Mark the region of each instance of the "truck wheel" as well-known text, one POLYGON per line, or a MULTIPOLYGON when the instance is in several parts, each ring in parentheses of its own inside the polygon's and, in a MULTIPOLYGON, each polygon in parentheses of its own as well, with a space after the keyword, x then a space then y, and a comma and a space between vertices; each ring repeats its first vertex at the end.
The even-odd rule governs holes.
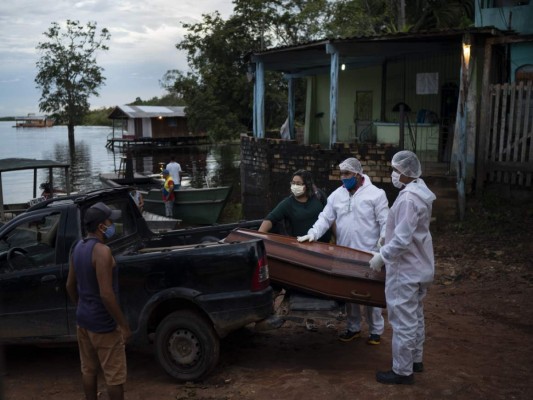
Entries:
POLYGON ((172 312, 163 320, 157 328, 155 338, 155 351, 158 362, 169 375, 181 381, 193 381, 204 377, 212 371, 218 362, 220 346, 219 339, 211 324, 195 312, 187 310, 172 312))

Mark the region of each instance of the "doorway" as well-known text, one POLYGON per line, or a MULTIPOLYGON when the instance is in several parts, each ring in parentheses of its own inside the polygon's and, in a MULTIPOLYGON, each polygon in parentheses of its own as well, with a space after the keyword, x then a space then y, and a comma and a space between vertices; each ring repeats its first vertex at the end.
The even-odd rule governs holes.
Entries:
POLYGON ((373 107, 373 95, 372 91, 356 91, 356 97, 354 107, 355 140, 358 142, 365 142, 372 138, 372 125, 373 117, 372 113, 373 107))

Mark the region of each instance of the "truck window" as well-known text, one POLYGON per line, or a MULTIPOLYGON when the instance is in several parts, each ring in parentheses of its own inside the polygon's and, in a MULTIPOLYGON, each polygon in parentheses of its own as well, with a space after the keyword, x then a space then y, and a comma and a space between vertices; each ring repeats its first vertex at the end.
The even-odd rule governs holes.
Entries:
MULTIPOLYGON (((128 236, 135 234, 137 230, 136 227, 135 221, 133 217, 133 211, 130 206, 128 199, 121 198, 110 201, 106 201, 104 202, 109 208, 114 209, 121 210, 121 216, 118 220, 114 222, 116 227, 116 234, 111 238, 110 243, 121 239, 128 236)), ((83 227, 83 236, 87 236, 87 232, 84 225, 83 227)))
POLYGON ((18 270, 49 265, 55 263, 57 231, 59 226, 60 214, 57 213, 48 215, 36 217, 29 221, 27 220, 22 222, 5 235, 0 242, 0 272, 18 270))

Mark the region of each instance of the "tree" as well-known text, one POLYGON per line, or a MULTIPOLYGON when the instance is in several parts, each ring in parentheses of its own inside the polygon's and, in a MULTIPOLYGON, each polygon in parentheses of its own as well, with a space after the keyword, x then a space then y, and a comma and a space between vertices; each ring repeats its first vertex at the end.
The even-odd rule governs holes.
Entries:
MULTIPOLYGON (((225 21, 218 13, 203 15, 200 23, 182 25, 188 32, 175 48, 186 52, 190 72, 168 71, 162 79, 162 86, 185 101, 189 127, 192 132, 207 132, 215 139, 231 138, 244 130, 249 130, 252 121, 253 85, 246 79, 249 53, 277 46, 286 46, 326 38, 375 35, 389 33, 463 26, 472 15, 473 0, 352 0, 234 0, 234 13, 225 21)), ((278 128, 287 116, 287 85, 281 74, 267 71, 265 75, 265 124, 267 129, 278 128)), ((296 120, 301 116, 305 93, 304 80, 296 80, 296 120)))
POLYGON ((81 124, 84 116, 89 110, 90 105, 88 99, 91 95, 98 96, 98 88, 104 84, 105 78, 102 74, 103 68, 96 64, 96 52, 100 50, 105 51, 109 49, 105 43, 111 38, 107 28, 102 29, 98 35, 96 22, 88 22, 86 26, 81 25, 79 21, 66 20, 64 31, 58 23, 53 22, 48 30, 42 34, 49 40, 38 44, 37 49, 43 54, 36 64, 38 71, 35 81, 41 92, 39 107, 42 112, 54 113, 67 122, 68 128, 69 140, 73 141, 75 125, 81 124))

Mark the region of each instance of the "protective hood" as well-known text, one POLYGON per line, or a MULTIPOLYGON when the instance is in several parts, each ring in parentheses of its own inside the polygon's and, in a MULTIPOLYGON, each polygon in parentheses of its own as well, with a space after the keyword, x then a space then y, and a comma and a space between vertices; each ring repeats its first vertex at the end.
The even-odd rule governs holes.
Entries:
POLYGON ((408 184, 402 191, 402 193, 408 193, 406 192, 412 193, 416 195, 421 199, 428 205, 431 206, 433 202, 436 198, 435 194, 430 190, 422 179, 420 177, 414 181, 408 184))

